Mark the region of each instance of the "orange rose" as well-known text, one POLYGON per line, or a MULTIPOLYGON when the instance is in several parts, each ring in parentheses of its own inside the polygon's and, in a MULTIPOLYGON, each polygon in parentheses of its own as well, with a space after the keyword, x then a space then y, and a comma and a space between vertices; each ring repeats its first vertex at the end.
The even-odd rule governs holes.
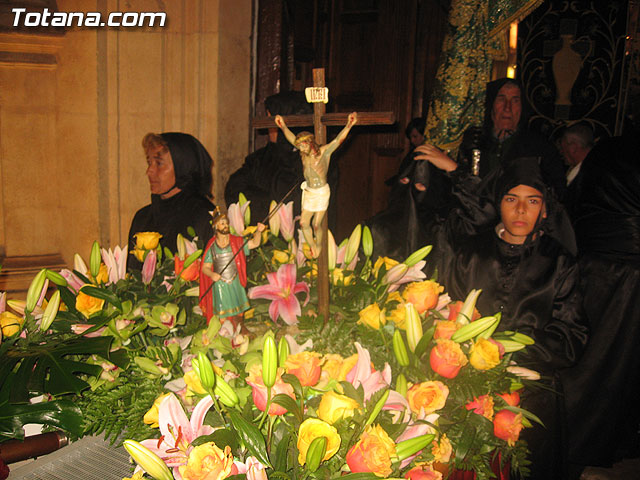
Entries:
MULTIPOLYGON (((252 388, 252 395, 254 403, 259 410, 263 411, 266 409, 267 397, 267 388, 264 384, 262 377, 262 364, 254 364, 250 369, 246 381, 252 388)), ((286 383, 282 380, 283 368, 278 368, 275 382, 271 392, 271 398, 280 393, 287 395, 295 400, 293 388, 290 384, 286 383)), ((269 415, 283 415, 288 411, 278 404, 272 403, 269 409, 269 415)))
POLYGON ((472 402, 467 403, 466 408, 468 410, 473 410, 477 414, 481 415, 490 420, 494 419, 493 418, 494 412, 494 402, 492 398, 488 395, 482 395, 478 397, 475 397, 472 402))
POLYGON ((426 280, 423 282, 414 282, 409 284, 402 293, 402 295, 407 302, 413 303, 420 314, 421 314, 435 307, 438 303, 438 298, 444 289, 445 288, 432 280, 426 280))
POLYGON ((194 448, 190 453, 186 465, 182 465, 178 468, 181 476, 185 480, 222 480, 230 475, 233 467, 233 457, 230 447, 227 445, 223 451, 212 442, 207 442, 194 448))
POLYGON ((90 296, 80 291, 76 298, 76 309, 86 317, 88 318, 90 315, 101 310, 104 303, 104 299, 99 299, 95 297, 90 296))
POLYGON ((435 320, 436 329, 433 338, 437 340, 441 338, 444 339, 450 339, 453 334, 457 330, 458 326, 456 322, 441 320, 435 320))
POLYGON ((449 393, 448 387, 440 381, 426 381, 412 386, 407 393, 407 400, 413 413, 419 414, 422 409, 425 414, 429 414, 444 407, 449 393))
POLYGON ((380 477, 386 477, 390 475, 392 471, 391 467, 392 457, 396 457, 395 444, 384 430, 378 425, 371 425, 367 427, 358 441, 348 452, 346 456, 346 461, 352 473, 371 472, 380 477))
POLYGON ((469 361, 474 368, 478 370, 488 370, 497 366, 500 362, 502 355, 504 352, 504 346, 500 350, 501 344, 492 339, 487 339, 481 338, 471 346, 469 361))
MULTIPOLYGON (((449 304, 448 309, 449 307, 449 311, 448 320, 456 323, 457 317, 463 306, 464 302, 460 301, 456 301, 449 304)), ((473 318, 468 321, 473 321, 477 320, 481 318, 481 316, 477 309, 474 309, 473 318)))
POLYGON ((174 270, 175 274, 181 276, 179 277, 186 281, 191 281, 195 280, 199 278, 200 266, 200 259, 198 259, 192 263, 184 270, 184 260, 182 260, 176 255, 174 258, 174 270))
POLYGON ((299 353, 289 355, 285 363, 285 369, 287 372, 296 376, 300 382, 302 386, 315 386, 318 382, 320 378, 322 369, 320 360, 321 356, 320 353, 304 351, 299 353))
POLYGON ((432 348, 430 355, 430 364, 433 371, 446 378, 452 379, 457 376, 462 366, 466 365, 468 361, 459 344, 453 341, 444 339, 438 339, 436 346, 432 348))
POLYGON ((495 416, 493 421, 494 427, 494 434, 496 437, 506 441, 512 447, 519 438, 520 431, 523 429, 522 418, 523 418, 521 413, 517 414, 511 411, 505 409, 499 411, 495 416))
POLYGON ((520 402, 520 396, 517 390, 513 392, 509 393, 498 394, 498 396, 502 398, 508 405, 513 406, 517 406, 520 402))
POLYGON ((426 462, 418 462, 416 466, 411 469, 405 474, 405 478, 412 480, 440 480, 443 478, 442 473, 438 471, 433 469, 430 463, 426 462))

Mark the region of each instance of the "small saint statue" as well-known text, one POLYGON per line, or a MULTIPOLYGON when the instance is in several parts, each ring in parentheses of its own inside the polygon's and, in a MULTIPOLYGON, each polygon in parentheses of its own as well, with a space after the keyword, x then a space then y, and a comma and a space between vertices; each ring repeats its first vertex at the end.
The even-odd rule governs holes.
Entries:
POLYGON ((264 224, 258 222, 257 229, 250 240, 246 241, 241 236, 231 235, 228 217, 217 209, 213 213, 214 217, 212 223, 214 230, 214 235, 207 245, 204 253, 201 267, 200 284, 201 306, 208 323, 213 315, 217 315, 221 322, 230 320, 235 328, 240 327, 242 333, 247 333, 243 323, 244 312, 249 309, 249 303, 245 289, 247 280, 246 267, 246 256, 250 250, 260 246, 261 234, 266 228, 264 224))
POLYGON ((320 146, 316 143, 314 134, 304 131, 295 136, 286 125, 282 116, 276 114, 275 121, 276 125, 282 130, 287 140, 299 150, 303 167, 303 173, 305 180, 302 184, 302 202, 300 224, 304 237, 311 249, 312 257, 317 258, 321 249, 323 232, 320 226, 328 208, 330 194, 330 190, 327 180, 327 174, 332 153, 344 142, 350 130, 357 122, 357 112, 352 112, 348 117, 347 124, 334 140, 327 144, 320 146))

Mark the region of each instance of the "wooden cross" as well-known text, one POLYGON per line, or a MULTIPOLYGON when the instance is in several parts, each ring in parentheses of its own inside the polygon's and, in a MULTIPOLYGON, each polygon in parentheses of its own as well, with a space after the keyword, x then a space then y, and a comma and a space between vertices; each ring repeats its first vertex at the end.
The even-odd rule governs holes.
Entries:
MULTIPOLYGON (((314 103, 314 114, 285 116, 283 117, 288 127, 300 127, 313 125, 316 143, 320 145, 326 144, 326 126, 339 126, 347 124, 348 113, 340 113, 326 114, 325 102, 314 103)), ((326 214, 320 227, 324 233, 318 262, 317 286, 318 290, 318 312, 326 322, 329 316, 329 281, 327 243, 328 218, 326 214)), ((362 125, 390 125, 396 122, 394 112, 358 112, 358 119, 356 127, 362 125)), ((275 128, 275 117, 260 117, 253 120, 252 125, 253 129, 275 128)), ((313 87, 325 88, 325 77, 323 68, 313 69, 313 87)), ((331 192, 334 199, 337 192, 331 192)))

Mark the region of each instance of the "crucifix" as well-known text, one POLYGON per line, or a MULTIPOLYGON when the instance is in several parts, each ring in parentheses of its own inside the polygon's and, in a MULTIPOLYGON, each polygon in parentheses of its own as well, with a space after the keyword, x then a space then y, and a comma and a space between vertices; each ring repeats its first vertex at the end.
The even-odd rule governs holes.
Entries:
MULTIPOLYGON (((307 100, 314 104, 314 115, 295 115, 282 117, 288 126, 298 127, 314 125, 315 142, 319 145, 326 145, 326 126, 348 125, 350 115, 346 113, 340 113, 326 114, 325 104, 328 100, 328 90, 325 86, 324 68, 313 69, 313 82, 314 86, 306 90, 307 100)), ((324 214, 320 227, 320 234, 318 238, 322 240, 319 248, 317 285, 318 297, 318 311, 326 323, 329 313, 329 282, 327 242, 328 219, 324 214)), ((357 125, 390 125, 396 122, 393 112, 357 112, 357 125)), ((254 129, 274 127, 276 117, 255 118, 251 125, 254 129)))

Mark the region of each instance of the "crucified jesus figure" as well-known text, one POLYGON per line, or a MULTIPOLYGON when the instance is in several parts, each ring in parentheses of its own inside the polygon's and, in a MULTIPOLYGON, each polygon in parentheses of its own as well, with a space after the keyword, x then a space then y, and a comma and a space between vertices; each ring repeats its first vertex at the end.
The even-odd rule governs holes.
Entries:
POLYGON ((357 112, 349 114, 347 124, 333 141, 321 146, 316 143, 314 134, 304 131, 295 136, 286 125, 284 119, 279 114, 275 118, 275 123, 283 132, 287 140, 299 150, 303 167, 303 173, 305 180, 302 184, 302 207, 300 225, 305 239, 311 249, 312 257, 317 258, 321 250, 323 232, 320 226, 328 208, 330 194, 330 190, 327 180, 327 174, 332 153, 344 142, 350 130, 357 122, 357 112))

